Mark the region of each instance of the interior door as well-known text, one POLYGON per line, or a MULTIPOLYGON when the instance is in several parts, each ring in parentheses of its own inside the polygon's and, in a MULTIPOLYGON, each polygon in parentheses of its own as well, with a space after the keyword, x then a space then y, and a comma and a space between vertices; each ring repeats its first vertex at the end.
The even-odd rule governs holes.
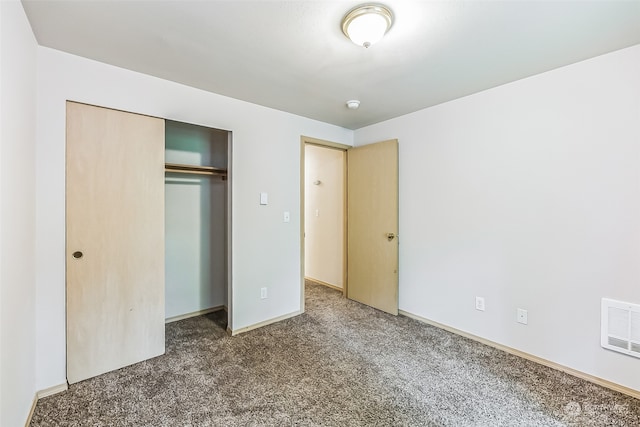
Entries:
POLYGON ((354 300, 395 315, 398 314, 398 140, 391 140, 354 148, 348 150, 348 218, 347 297, 354 300))
POLYGON ((71 102, 67 102, 66 191, 67 351, 67 377, 70 384, 153 357, 164 353, 164 120, 156 118, 71 102))

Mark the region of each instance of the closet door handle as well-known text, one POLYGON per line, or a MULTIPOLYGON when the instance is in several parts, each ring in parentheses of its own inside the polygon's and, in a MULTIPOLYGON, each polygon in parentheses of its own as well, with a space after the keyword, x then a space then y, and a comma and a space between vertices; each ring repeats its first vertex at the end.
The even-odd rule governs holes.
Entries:
POLYGON ((76 251, 71 255, 75 258, 78 259, 83 257, 83 253, 80 251, 76 251))

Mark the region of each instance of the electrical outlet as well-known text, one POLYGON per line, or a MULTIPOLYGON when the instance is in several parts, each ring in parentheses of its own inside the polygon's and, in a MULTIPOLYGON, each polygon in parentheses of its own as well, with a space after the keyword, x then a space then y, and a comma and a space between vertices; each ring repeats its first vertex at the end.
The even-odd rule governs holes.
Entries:
POLYGON ((260 290, 260 295, 261 299, 265 299, 268 298, 267 289, 266 287, 262 287, 260 290))
POLYGON ((517 322, 523 324, 528 324, 528 311, 524 309, 518 308, 517 311, 517 322))
POLYGON ((283 222, 288 223, 290 222, 290 212, 286 211, 283 214, 283 222))
POLYGON ((485 301, 484 297, 478 297, 477 295, 475 302, 475 304, 476 310, 483 311, 485 311, 485 301))

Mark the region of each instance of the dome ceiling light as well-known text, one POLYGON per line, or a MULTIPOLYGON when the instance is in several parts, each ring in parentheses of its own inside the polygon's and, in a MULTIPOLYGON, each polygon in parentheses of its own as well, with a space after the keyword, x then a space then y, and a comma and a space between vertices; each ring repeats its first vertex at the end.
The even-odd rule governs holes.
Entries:
POLYGON ((367 48, 381 40, 386 33, 391 27, 393 23, 393 15, 390 9, 385 6, 376 4, 365 4, 356 7, 348 12, 342 20, 342 31, 348 38, 356 44, 367 48))

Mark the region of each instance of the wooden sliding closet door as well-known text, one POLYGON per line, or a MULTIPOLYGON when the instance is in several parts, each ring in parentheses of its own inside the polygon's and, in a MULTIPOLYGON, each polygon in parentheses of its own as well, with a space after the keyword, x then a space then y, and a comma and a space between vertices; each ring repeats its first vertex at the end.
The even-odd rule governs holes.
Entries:
POLYGON ((67 102, 66 189, 67 353, 67 379, 72 383, 160 355, 164 352, 164 120, 150 117, 71 102, 67 102))

